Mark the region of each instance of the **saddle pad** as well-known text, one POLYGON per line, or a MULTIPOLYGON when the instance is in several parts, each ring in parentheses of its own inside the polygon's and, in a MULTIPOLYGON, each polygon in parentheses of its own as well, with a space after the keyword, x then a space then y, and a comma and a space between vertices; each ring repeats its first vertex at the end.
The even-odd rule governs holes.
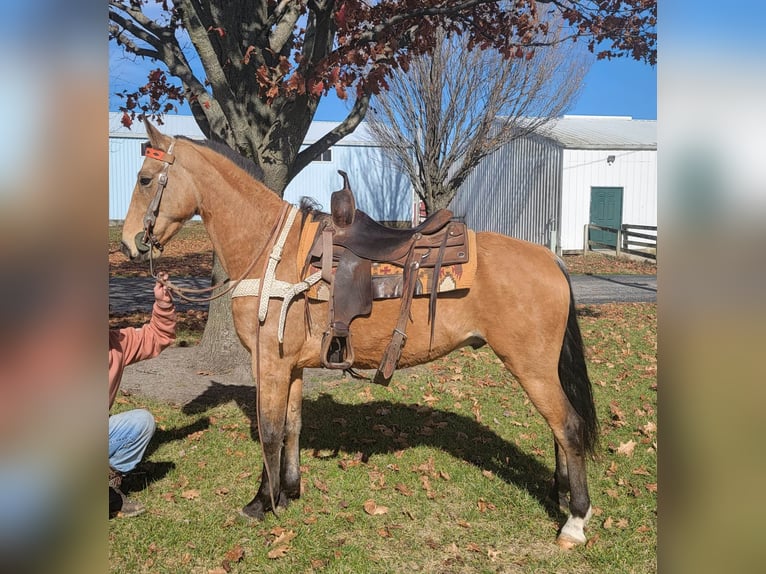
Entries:
MULTIPOLYGON (((469 229, 467 233, 468 260, 463 263, 442 266, 437 280, 433 281, 434 268, 423 268, 419 269, 415 295, 428 295, 435 289, 439 293, 471 288, 476 271, 477 263, 475 232, 469 229)), ((401 296, 402 277, 403 269, 396 264, 372 262, 373 299, 397 298, 401 296)), ((297 269, 303 269, 321 223, 312 217, 306 221, 302 229, 297 257, 297 269)), ((308 297, 315 300, 329 301, 329 285, 321 281, 307 290, 308 297)), ((302 280, 321 269, 310 264, 302 280)))

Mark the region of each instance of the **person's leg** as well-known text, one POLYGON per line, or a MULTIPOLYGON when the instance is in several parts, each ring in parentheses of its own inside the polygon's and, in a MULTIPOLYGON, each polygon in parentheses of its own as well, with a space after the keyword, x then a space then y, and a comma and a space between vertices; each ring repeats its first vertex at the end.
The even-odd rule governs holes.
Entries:
POLYGON ((122 475, 131 470, 141 461, 149 442, 155 431, 155 424, 153 416, 147 411, 143 409, 137 409, 109 416, 109 514, 110 518, 116 515, 127 517, 141 515, 145 510, 143 504, 127 499, 121 489, 122 475))
POLYGON ((123 474, 133 469, 141 460, 148 444, 155 431, 155 422, 151 413, 144 409, 136 409, 109 416, 109 463, 112 468, 123 474))

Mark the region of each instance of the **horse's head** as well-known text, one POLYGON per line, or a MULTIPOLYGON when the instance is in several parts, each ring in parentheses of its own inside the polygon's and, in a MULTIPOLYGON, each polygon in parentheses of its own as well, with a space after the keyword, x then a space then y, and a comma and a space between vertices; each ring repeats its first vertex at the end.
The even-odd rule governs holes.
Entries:
POLYGON ((145 121, 149 144, 145 153, 145 159, 139 172, 123 227, 121 251, 131 259, 147 259, 152 248, 158 251, 175 235, 185 222, 196 213, 196 207, 191 192, 192 186, 186 170, 176 154, 179 148, 190 144, 162 134, 149 122, 145 121))

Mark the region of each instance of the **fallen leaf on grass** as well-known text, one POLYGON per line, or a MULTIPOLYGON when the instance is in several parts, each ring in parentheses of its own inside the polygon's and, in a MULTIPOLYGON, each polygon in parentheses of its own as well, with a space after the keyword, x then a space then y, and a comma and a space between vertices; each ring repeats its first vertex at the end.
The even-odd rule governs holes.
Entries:
POLYGON ((223 561, 222 560, 222 565, 223 569, 227 572, 231 572, 232 568, 231 564, 236 563, 242 560, 244 556, 244 550, 240 545, 236 545, 227 552, 223 561))
POLYGON ((365 512, 370 515, 380 515, 388 513, 388 507, 382 506, 378 506, 373 499, 368 499, 363 506, 365 512))
POLYGON ((298 535, 292 530, 284 530, 282 531, 272 530, 272 533, 280 532, 271 544, 271 545, 276 546, 285 545, 298 535))
POLYGON ((188 435, 186 439, 190 441, 195 441, 200 440, 205 433, 207 429, 202 429, 204 430, 197 431, 188 435))
POLYGON ((280 546, 273 549, 267 553, 267 557, 272 560, 282 558, 291 550, 291 546, 280 546))
POLYGON ((227 574, 227 571, 222 567, 218 567, 216 568, 207 570, 207 574, 227 574))
POLYGON ((411 496, 414 494, 412 490, 404 484, 402 483, 398 483, 395 487, 396 490, 405 496, 411 496))
POLYGON ((193 500, 199 497, 200 495, 200 491, 195 489, 190 489, 182 492, 181 496, 186 499, 189 500, 193 500))
POLYGON ((323 482, 317 478, 314 478, 313 483, 315 487, 319 490, 324 493, 327 493, 329 489, 328 488, 327 484, 323 482))
POLYGON ((600 539, 600 534, 597 533, 589 539, 586 543, 586 548, 590 548, 596 544, 600 539))
POLYGON ((615 452, 618 454, 623 455, 628 457, 632 457, 635 447, 637 443, 630 439, 627 443, 622 443, 616 448, 615 452))

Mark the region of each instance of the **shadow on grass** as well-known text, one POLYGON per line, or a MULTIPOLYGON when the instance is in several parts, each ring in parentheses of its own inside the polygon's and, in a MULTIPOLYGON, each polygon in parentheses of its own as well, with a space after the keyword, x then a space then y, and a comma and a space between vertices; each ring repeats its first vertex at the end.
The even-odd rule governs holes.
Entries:
POLYGON ((181 440, 194 433, 209 428, 210 422, 209 417, 203 417, 193 423, 184 426, 167 430, 157 430, 151 440, 144 455, 144 459, 129 473, 125 477, 122 484, 124 492, 133 492, 143 490, 153 483, 162 479, 175 467, 175 463, 168 461, 155 462, 147 460, 161 445, 171 442, 181 440))
MULTIPOLYGON (((332 452, 334 456, 361 454, 361 459, 366 462, 373 455, 390 453, 411 447, 424 446, 438 448, 483 470, 490 471, 503 480, 525 490, 534 497, 553 519, 561 520, 564 516, 549 495, 553 470, 500 436, 492 429, 470 417, 426 406, 388 401, 375 401, 362 404, 347 404, 336 401, 333 396, 324 393, 303 398, 303 427, 301 437, 301 448, 332 452), (381 425, 386 425, 384 435, 381 425)), ((184 414, 199 414, 210 408, 233 401, 251 421, 255 421, 255 387, 251 385, 224 385, 213 381, 206 391, 182 407, 184 414)), ((250 434, 254 441, 258 441, 258 431, 253 423, 250 434)))

